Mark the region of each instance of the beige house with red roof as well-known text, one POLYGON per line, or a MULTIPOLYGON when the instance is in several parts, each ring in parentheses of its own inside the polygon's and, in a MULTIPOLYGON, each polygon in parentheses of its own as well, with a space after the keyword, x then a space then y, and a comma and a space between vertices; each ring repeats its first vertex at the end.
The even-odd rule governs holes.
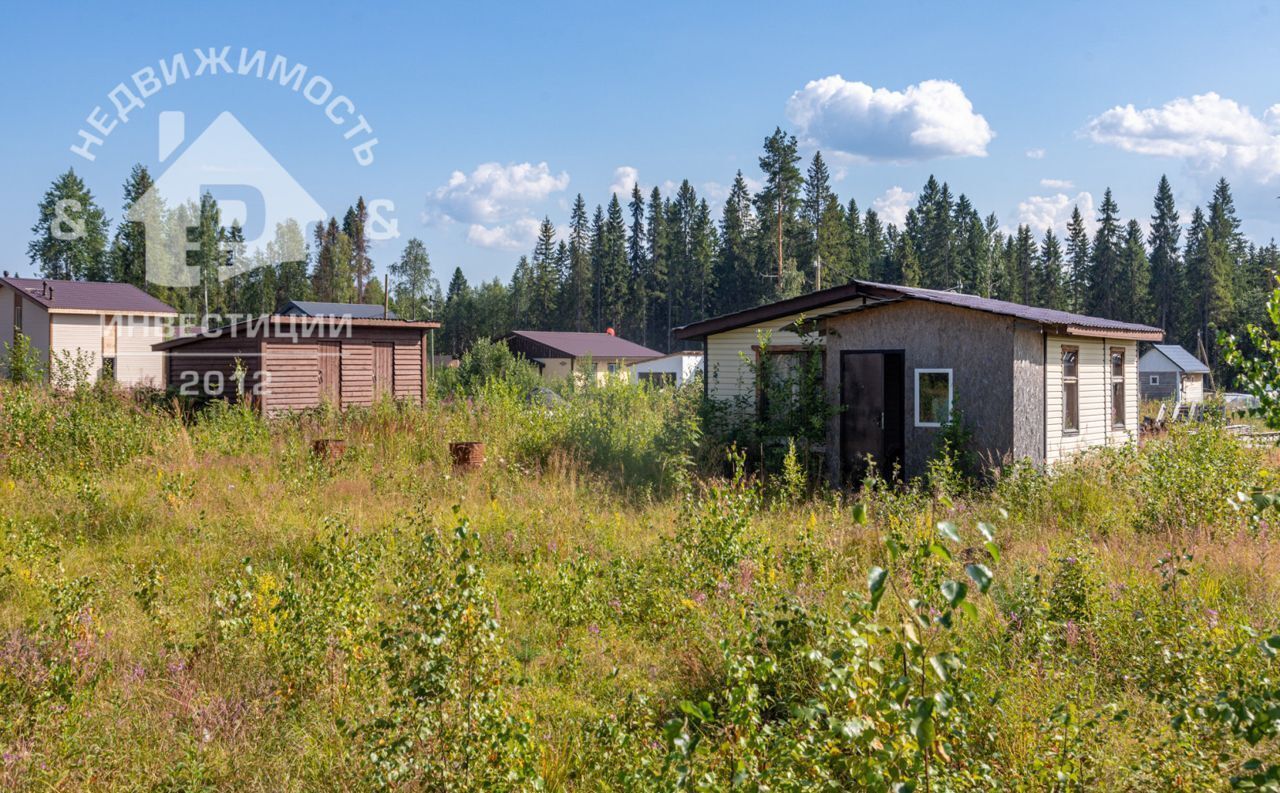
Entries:
POLYGON ((152 345, 163 340, 167 329, 178 319, 176 310, 131 284, 6 277, 0 278, 0 351, 13 344, 18 334, 27 336, 46 374, 83 368, 92 382, 107 376, 124 386, 165 386, 164 354, 153 350, 152 345))

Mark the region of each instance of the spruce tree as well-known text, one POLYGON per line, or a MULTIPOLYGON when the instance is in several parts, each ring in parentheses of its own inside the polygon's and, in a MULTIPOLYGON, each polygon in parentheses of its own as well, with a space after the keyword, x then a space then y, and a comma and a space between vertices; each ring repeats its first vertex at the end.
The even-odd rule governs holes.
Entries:
POLYGON ((852 276, 849 258, 848 224, 844 209, 835 193, 829 193, 820 217, 817 235, 817 257, 821 264, 821 286, 830 287, 847 283, 852 276))
POLYGON ((72 168, 54 180, 39 204, 37 220, 30 229, 33 237, 28 246, 28 256, 32 264, 38 266, 42 277, 56 279, 102 281, 108 279, 107 245, 109 221, 83 181, 72 168))
POLYGON ((721 242, 719 254, 716 261, 714 278, 716 286, 713 310, 715 314, 724 314, 755 305, 761 300, 753 246, 754 218, 752 212, 750 193, 740 170, 736 176, 721 214, 721 242))
POLYGON ((1099 209, 1098 226, 1092 242, 1086 294, 1086 312, 1095 316, 1116 319, 1120 311, 1118 290, 1123 282, 1121 260, 1121 234, 1117 205, 1108 186, 1099 209))
POLYGON ((1009 261, 1010 269, 1009 288, 1010 300, 1028 305, 1035 305, 1039 299, 1037 288, 1039 280, 1035 272, 1037 265, 1037 247, 1029 225, 1020 224, 1013 238, 1012 256, 1009 261))
POLYGON ((921 286, 921 264, 916 254, 911 235, 906 233, 898 233, 894 251, 894 264, 898 274, 900 284, 906 286, 921 286))
MULTIPOLYGON (((812 287, 815 277, 814 267, 817 259, 822 255, 823 242, 821 238, 824 215, 828 212, 829 200, 832 196, 829 172, 820 151, 816 151, 807 170, 799 216, 802 239, 798 246, 799 269, 804 274, 807 284, 812 287)), ((824 266, 831 267, 831 261, 823 261, 824 266)))
POLYGON ((645 336, 645 345, 665 351, 671 349, 670 333, 672 326, 669 293, 670 258, 670 241, 667 223, 667 207, 657 186, 650 193, 646 229, 649 261, 648 280, 645 286, 648 302, 645 312, 648 318, 648 326, 645 336))
POLYGON ((474 324, 473 305, 470 287, 460 267, 456 267, 447 289, 442 315, 441 342, 443 349, 447 354, 458 357, 471 345, 474 324))
POLYGON ((1150 247, 1151 295, 1155 324, 1164 330, 1168 339, 1176 338, 1178 305, 1185 288, 1183 268, 1179 256, 1179 241, 1181 230, 1171 187, 1167 177, 1162 175, 1154 199, 1154 212, 1151 218, 1151 228, 1148 240, 1150 247))
MULTIPOLYGON (((162 210, 155 201, 146 207, 139 203, 155 183, 145 166, 136 163, 123 187, 124 199, 122 220, 116 231, 109 255, 110 280, 131 284, 140 288, 146 288, 146 222, 154 223, 157 228, 163 223, 162 210), (128 219, 135 206, 147 213, 147 221, 132 221, 128 219)), ((155 256, 163 255, 163 251, 154 251, 155 256)))
POLYGON ((848 226, 846 234, 847 241, 849 277, 853 279, 867 279, 871 277, 871 273, 868 234, 855 199, 851 198, 848 205, 845 215, 848 226))
POLYGON ((1040 245, 1037 272, 1036 298, 1033 304, 1054 309, 1062 309, 1064 300, 1063 291, 1063 262, 1061 245, 1050 227, 1046 232, 1040 245))
POLYGON ((891 251, 886 244, 885 231, 874 209, 868 209, 865 214, 863 226, 867 245, 867 257, 868 277, 873 281, 883 283, 892 283, 895 277, 891 274, 890 255, 891 251))
POLYGON ((556 248, 555 228, 548 216, 540 224, 538 236, 530 262, 530 273, 526 295, 526 315, 527 327, 533 329, 552 329, 556 318, 556 306, 559 289, 559 271, 556 248))
POLYGON ((589 329, 593 322, 593 278, 591 256, 591 231, 588 220, 585 202, 582 195, 578 194, 572 207, 570 218, 567 271, 564 280, 564 291, 560 301, 569 329, 581 332, 589 329))
POLYGON ((625 326, 629 323, 628 308, 628 282, 629 270, 627 258, 626 223, 620 202, 615 194, 611 196, 601 239, 603 247, 600 258, 601 325, 598 331, 610 327, 617 329, 625 326))
POLYGON ((646 247, 647 236, 645 226, 645 200, 637 183, 633 188, 628 206, 630 217, 630 224, 627 241, 628 249, 629 277, 627 285, 628 295, 628 322, 623 331, 627 338, 640 340, 645 338, 648 321, 648 300, 647 285, 650 280, 649 274, 650 262, 646 247))
POLYGON ((1150 279, 1150 267, 1144 243, 1144 234, 1140 223, 1136 220, 1130 220, 1126 227, 1121 249, 1118 287, 1116 305, 1118 313, 1117 319, 1134 322, 1149 322, 1151 312, 1149 295, 1150 279))
POLYGON ((1073 209, 1072 214, 1067 226, 1067 259, 1068 263, 1066 304, 1069 311, 1080 312, 1086 310, 1087 301, 1085 297, 1089 281, 1089 272, 1091 253, 1087 230, 1084 219, 1077 204, 1073 209))

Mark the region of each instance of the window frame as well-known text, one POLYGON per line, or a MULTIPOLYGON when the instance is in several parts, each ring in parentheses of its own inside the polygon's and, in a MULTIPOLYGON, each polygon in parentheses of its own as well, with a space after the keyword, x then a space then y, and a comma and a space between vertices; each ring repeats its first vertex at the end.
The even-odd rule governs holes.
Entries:
POLYGON ((1160 374, 1150 374, 1148 384, 1152 386, 1160 385, 1160 374))
POLYGON ((946 374, 948 387, 946 412, 948 421, 954 408, 954 371, 950 368, 915 368, 914 373, 914 426, 922 428, 941 428, 945 422, 926 422, 921 420, 921 402, 920 398, 921 390, 920 385, 921 375, 930 374, 946 374))
MULTIPOLYGON (((825 348, 801 344, 751 345, 755 356, 756 373, 754 378, 756 418, 761 421, 768 421, 768 384, 761 375, 765 368, 765 358, 776 358, 793 357, 797 369, 810 363, 805 357, 810 354, 818 359, 820 371, 825 372, 826 361, 825 348)), ((818 384, 819 390, 823 388, 822 377, 818 384)))
POLYGON ((1079 345, 1060 345, 1060 358, 1062 389, 1062 436, 1076 436, 1080 433, 1079 391, 1080 349, 1079 345), (1074 355, 1074 374, 1068 375, 1066 358, 1069 352, 1074 355), (1074 385, 1074 392, 1069 395, 1068 385, 1074 385))
POLYGON ((1108 347, 1108 365, 1111 407, 1111 428, 1119 430, 1127 430, 1127 350, 1123 347, 1108 347), (1119 375, 1117 375, 1115 357, 1119 355, 1119 375), (1116 386, 1120 388, 1119 399, 1116 398, 1116 386))

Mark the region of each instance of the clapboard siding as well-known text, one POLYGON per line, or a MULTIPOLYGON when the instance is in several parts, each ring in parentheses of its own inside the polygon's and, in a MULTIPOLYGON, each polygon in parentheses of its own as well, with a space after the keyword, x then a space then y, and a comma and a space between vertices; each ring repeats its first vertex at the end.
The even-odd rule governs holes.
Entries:
MULTIPOLYGON (((754 347, 759 346, 761 336, 766 334, 769 344, 776 347, 799 345, 804 342, 797 334, 779 329, 800 319, 800 314, 770 320, 758 325, 739 328, 708 336, 706 342, 705 375, 707 379, 708 395, 713 399, 730 402, 740 399, 753 406, 755 401, 755 385, 752 367, 755 359, 754 347)), ((822 313, 860 306, 865 302, 862 298, 822 307, 822 313)), ((822 345, 822 337, 817 337, 816 342, 822 345)))
POLYGON ((396 399, 405 399, 415 402, 421 399, 422 377, 422 359, 420 343, 410 343, 399 341, 394 344, 393 354, 394 374, 394 390, 396 399))
POLYGON ((1136 438, 1138 429, 1139 389, 1137 362, 1137 345, 1136 341, 1053 336, 1047 338, 1046 385, 1046 461, 1053 462, 1064 459, 1091 447, 1128 442, 1136 438), (1064 434, 1064 400, 1062 350, 1064 346, 1079 348, 1078 378, 1079 388, 1079 431, 1073 434, 1064 434), (1113 428, 1111 420, 1111 378, 1109 352, 1112 347, 1124 348, 1125 352, 1125 428, 1113 428))
POLYGON ((341 366, 341 386, 343 406, 368 406, 374 403, 373 380, 373 345, 369 343, 348 340, 343 342, 341 366))
POLYGON ((78 362, 86 363, 90 382, 97 381, 101 371, 104 326, 103 317, 95 314, 53 314, 51 350, 51 373, 78 362))
POLYGON ((123 317, 116 321, 116 378, 119 383, 132 386, 160 387, 164 381, 164 354, 153 350, 152 345, 163 340, 166 328, 164 317, 123 317))

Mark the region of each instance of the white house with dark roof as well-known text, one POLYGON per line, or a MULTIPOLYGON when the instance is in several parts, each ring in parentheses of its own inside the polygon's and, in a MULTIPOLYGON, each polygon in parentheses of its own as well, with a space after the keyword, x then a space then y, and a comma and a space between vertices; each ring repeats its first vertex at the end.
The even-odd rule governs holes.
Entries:
POLYGON ((12 345, 18 334, 27 336, 47 376, 71 361, 80 361, 93 381, 105 375, 126 386, 164 386, 164 354, 152 350, 152 345, 164 339, 167 328, 177 320, 177 312, 165 303, 130 284, 7 277, 0 278, 0 350, 12 345))
POLYGON ((820 354, 827 401, 838 409, 829 421, 824 452, 830 477, 837 483, 856 483, 865 474, 868 455, 886 478, 899 469, 909 477, 922 474, 951 415, 959 413, 972 434, 974 451, 987 463, 1024 458, 1039 464, 1052 463, 1094 447, 1132 442, 1138 434, 1137 343, 1163 340, 1159 328, 945 291, 854 281, 844 285, 675 328, 675 339, 704 344, 707 397, 750 411, 761 412, 756 372, 792 370, 803 355, 820 354), (803 345, 798 330, 814 330, 811 341, 803 345), (771 367, 758 366, 763 355, 776 356, 771 367))
POLYGON ((1210 368, 1181 346, 1170 344, 1154 344, 1139 358, 1140 393, 1143 400, 1171 400, 1176 403, 1189 405, 1201 403, 1204 397, 1204 379, 1210 368))
POLYGON ((396 313, 382 305, 316 301, 304 301, 292 300, 280 310, 279 314, 285 316, 326 317, 350 317, 354 319, 400 319, 396 313))
POLYGON ((611 377, 629 378, 628 367, 637 362, 661 357, 662 353, 622 338, 613 333, 524 330, 514 330, 503 339, 512 352, 524 357, 537 366, 544 379, 551 380, 564 379, 575 373, 581 375, 583 367, 589 362, 598 382, 603 382, 611 377))

